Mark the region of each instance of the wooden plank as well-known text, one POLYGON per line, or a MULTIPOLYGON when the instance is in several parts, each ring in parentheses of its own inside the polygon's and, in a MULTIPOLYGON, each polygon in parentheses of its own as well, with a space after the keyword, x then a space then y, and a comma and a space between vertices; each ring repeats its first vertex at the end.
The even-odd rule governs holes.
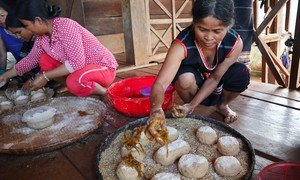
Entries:
POLYGON ((85 27, 85 15, 82 0, 49 0, 49 4, 53 4, 58 5, 61 9, 62 10, 60 16, 70 18, 76 21, 80 24, 85 27))
POLYGON ((117 68, 119 69, 115 72, 120 73, 125 72, 138 69, 147 67, 151 66, 155 66, 158 64, 156 63, 152 63, 148 64, 137 66, 132 65, 134 66, 128 66, 124 68, 117 68))
POLYGON ((121 1, 119 0, 83 0, 85 15, 87 18, 92 17, 102 18, 105 17, 122 17, 121 1))
POLYGON ((296 101, 300 101, 300 92, 296 90, 291 90, 287 88, 283 88, 277 85, 267 83, 263 83, 254 81, 251 81, 250 85, 248 87, 249 90, 257 92, 265 93, 265 94, 277 96, 289 99, 292 99, 296 101))
MULTIPOLYGON (((150 1, 149 5, 151 14, 155 14, 158 15, 165 14, 165 12, 160 8, 159 7, 156 2, 153 1, 155 0, 150 0, 149 3, 150 1)), ((185 5, 184 9, 181 10, 182 14, 189 14, 191 16, 192 5, 192 1, 190 1, 185 5)), ((160 0, 161 3, 158 4, 165 6, 163 7, 170 12, 171 12, 172 7, 171 2, 171 0, 160 0)), ((186 3, 185 0, 176 0, 175 3, 176 10, 178 10, 179 11, 181 6, 185 3, 186 3)))
POLYGON ((265 60, 278 83, 279 84, 284 87, 288 87, 287 86, 281 76, 279 72, 276 68, 268 51, 269 47, 261 40, 257 33, 253 33, 253 38, 256 44, 265 60))
POLYGON ((142 72, 149 73, 149 75, 155 75, 156 77, 157 73, 158 75, 159 69, 154 69, 150 67, 154 67, 152 66, 150 66, 146 68, 137 69, 142 72))
POLYGON ((236 130, 243 134, 246 138, 250 140, 254 148, 271 156, 281 160, 290 161, 300 161, 299 150, 300 144, 299 140, 300 136, 300 131, 299 110, 292 109, 263 101, 246 97, 240 96, 231 104, 231 108, 238 113, 240 119, 229 125, 236 130))
POLYGON ((267 166, 274 163, 274 162, 264 158, 256 155, 255 158, 256 163, 255 164, 254 170, 252 176, 252 178, 250 179, 257 180, 259 174, 261 170, 262 170, 267 166))
POLYGON ((258 14, 258 10, 257 12, 258 6, 258 0, 253 0, 253 25, 254 29, 257 29, 258 24, 257 21, 258 17, 257 19, 258 14))
POLYGON ((117 74, 117 78, 118 77, 122 79, 134 77, 139 76, 148 76, 149 74, 148 72, 136 71, 129 71, 125 72, 122 72, 117 74))
POLYGON ((165 58, 167 53, 158 53, 160 54, 156 54, 150 57, 149 58, 149 62, 154 61, 155 62, 160 61, 158 62, 163 62, 165 58))
POLYGON ((82 180, 86 179, 70 161, 65 157, 61 151, 56 151, 38 155, 33 155, 21 156, 12 155, 0 154, 0 179, 4 180, 15 179, 13 180, 22 179, 28 179, 32 180, 37 179, 45 179, 43 180, 52 179, 71 179, 82 180))
POLYGON ((293 50, 293 54, 291 66, 290 87, 289 85, 290 90, 291 89, 296 89, 299 87, 300 75, 300 37, 300 16, 300 2, 298 2, 298 8, 296 21, 295 32, 293 50))
POLYGON ((282 62, 281 61, 271 49, 267 49, 268 51, 268 52, 272 58, 274 65, 276 65, 279 69, 285 76, 289 77, 290 75, 289 71, 284 67, 282 62))
POLYGON ((88 17, 85 19, 86 23, 86 28, 96 36, 104 35, 108 35, 115 34, 123 33, 122 17, 88 17))
MULTIPOLYGON (((124 34, 122 33, 118 33, 120 34, 115 34, 107 35, 97 36, 97 39, 107 48, 114 54, 123 53, 125 51, 124 38, 124 34)), ((124 59, 125 61, 125 58, 124 59)))
POLYGON ((72 1, 72 4, 74 6, 71 7, 70 16, 69 15, 70 18, 75 20, 76 21, 84 27, 86 26, 85 19, 85 12, 83 7, 83 3, 82 0, 73 0, 69 0, 68 4, 71 4, 71 2, 69 1, 72 1))
POLYGON ((254 91, 248 90, 247 90, 240 94, 243 96, 247 97, 251 97, 252 99, 256 99, 268 102, 274 104, 280 105, 281 106, 286 107, 297 110, 300 110, 300 101, 289 99, 282 97, 274 96, 270 96, 270 94, 267 94, 254 91))
POLYGON ((172 22, 181 23, 186 23, 186 22, 190 23, 192 22, 192 18, 179 18, 177 19, 173 19, 175 20, 169 19, 151 19, 150 22, 152 24, 171 24, 172 22))
POLYGON ((147 18, 145 6, 145 1, 137 0, 122 0, 122 9, 123 25, 123 29, 125 41, 125 45, 127 61, 128 64, 139 65, 148 64, 148 54, 150 47, 148 47, 149 43, 147 42, 149 41, 150 29, 148 24, 140 23, 143 22, 147 22, 147 18))
POLYGON ((290 14, 291 6, 290 7, 291 2, 289 0, 286 4, 286 12, 285 10, 286 14, 285 23, 285 28, 284 28, 286 32, 290 32, 289 27, 290 18, 290 14))

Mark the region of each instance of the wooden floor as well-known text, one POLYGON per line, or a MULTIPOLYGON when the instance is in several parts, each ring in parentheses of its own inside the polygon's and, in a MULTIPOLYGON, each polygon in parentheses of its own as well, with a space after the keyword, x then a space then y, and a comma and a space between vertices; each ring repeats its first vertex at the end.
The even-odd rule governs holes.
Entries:
MULTIPOLYGON (((251 81, 249 89, 242 93, 231 105, 232 109, 236 111, 239 115, 239 120, 229 125, 241 133, 251 142, 256 154, 256 164, 252 179, 256 179, 258 173, 266 166, 274 162, 283 161, 300 161, 300 92, 295 90, 293 91, 273 85, 261 83, 257 81, 251 81)), ((99 146, 107 136, 118 128, 137 119, 137 118, 125 116, 115 111, 114 108, 109 106, 108 109, 105 123, 97 130, 85 138, 60 149, 42 154, 27 155, 0 154, 0 180, 13 179, 44 179, 42 180, 51 179, 75 180, 85 179, 90 180, 97 179, 96 168, 96 158, 99 146)), ((156 75, 162 64, 155 64, 142 68, 129 67, 125 66, 124 55, 116 55, 120 65, 115 82, 128 77, 151 75, 156 75)), ((198 106, 192 114, 206 116, 222 121, 223 117, 214 111, 214 107, 210 107, 198 106)), ((175 95, 175 103, 181 103, 181 100, 175 95)))

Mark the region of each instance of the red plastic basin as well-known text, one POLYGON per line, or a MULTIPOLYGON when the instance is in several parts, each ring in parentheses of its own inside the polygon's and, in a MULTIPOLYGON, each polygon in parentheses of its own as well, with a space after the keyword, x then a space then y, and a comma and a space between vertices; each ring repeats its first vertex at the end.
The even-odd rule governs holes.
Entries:
POLYGON ((269 165, 262 170, 258 175, 258 176, 257 180, 294 180, 299 179, 300 175, 300 162, 278 162, 269 165))
MULTIPOLYGON (((107 92, 116 110, 126 115, 139 117, 148 116, 150 113, 150 97, 146 97, 141 94, 141 89, 142 89, 148 86, 152 86, 157 76, 137 76, 139 77, 128 78, 114 83, 109 87, 107 92)), ((164 110, 168 109, 173 102, 174 98, 174 87, 170 86, 172 90, 168 90, 165 94, 164 102, 162 106, 164 110)))

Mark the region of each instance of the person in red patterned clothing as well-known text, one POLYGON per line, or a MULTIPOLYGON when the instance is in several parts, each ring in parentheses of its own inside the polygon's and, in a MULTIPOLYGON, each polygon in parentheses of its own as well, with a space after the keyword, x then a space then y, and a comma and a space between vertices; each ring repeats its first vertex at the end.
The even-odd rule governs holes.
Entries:
POLYGON ((58 17, 60 13, 60 7, 53 5, 49 6, 45 0, 24 0, 19 3, 16 9, 16 15, 28 30, 32 31, 36 36, 35 44, 30 53, 7 72, 0 76, 0 82, 7 81, 8 79, 18 75, 20 76, 34 68, 40 66, 41 72, 30 84, 30 90, 36 90, 43 87, 51 80, 58 80, 65 77, 67 90, 77 96, 87 96, 92 94, 101 95, 105 94, 108 87, 115 78, 118 65, 116 60, 112 53, 105 47, 104 47, 94 35, 76 22, 68 18, 58 17))

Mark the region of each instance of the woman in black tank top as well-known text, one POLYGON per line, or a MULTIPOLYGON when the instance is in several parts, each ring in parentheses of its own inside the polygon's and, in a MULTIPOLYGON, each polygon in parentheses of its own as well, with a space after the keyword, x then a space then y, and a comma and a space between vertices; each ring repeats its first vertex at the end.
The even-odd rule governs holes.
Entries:
POLYGON ((225 123, 230 123, 237 120, 237 114, 227 105, 233 100, 242 92, 247 89, 250 79, 249 70, 244 64, 236 62, 242 50, 243 44, 239 35, 231 28, 234 23, 234 6, 232 0, 196 0, 192 9, 193 19, 193 23, 181 32, 173 42, 168 52, 163 65, 153 86, 150 98, 152 107, 148 125, 146 129, 158 142, 162 143, 162 139, 157 135, 156 126, 160 125, 162 129, 166 128, 165 116, 161 106, 164 99, 164 92, 171 82, 174 85, 177 92, 185 104, 178 106, 174 109, 173 115, 183 117, 193 112, 194 108, 200 104, 209 106, 216 105, 217 109, 224 117, 225 123))

